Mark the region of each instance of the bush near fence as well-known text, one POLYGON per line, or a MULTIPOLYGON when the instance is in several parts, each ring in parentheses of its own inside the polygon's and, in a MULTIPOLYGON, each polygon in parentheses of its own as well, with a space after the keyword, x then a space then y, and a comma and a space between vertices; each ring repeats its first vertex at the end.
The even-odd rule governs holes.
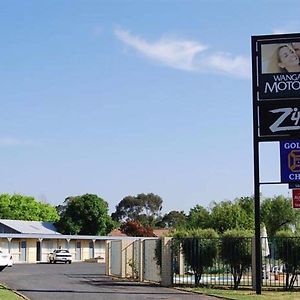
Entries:
MULTIPOLYGON (((224 238, 206 239, 214 242, 217 246, 217 252, 212 265, 205 266, 199 281, 192 266, 193 262, 200 262, 206 258, 206 253, 201 254, 194 250, 190 250, 189 256, 196 256, 188 259, 184 258, 183 243, 189 243, 198 249, 200 244, 202 245, 205 239, 190 238, 185 238, 184 242, 181 238, 181 248, 178 244, 179 239, 173 238, 173 246, 173 285, 187 285, 196 286, 197 284, 213 286, 225 286, 235 288, 239 286, 245 287, 249 287, 253 286, 253 277, 251 265, 254 261, 252 256, 254 252, 253 243, 253 237, 247 237, 237 237, 224 244, 224 238), (224 255, 224 248, 226 248, 227 254, 227 259, 224 255), (202 258, 197 256, 202 255, 202 258), (240 278, 237 277, 240 273, 240 278)), ((287 290, 295 288, 300 288, 300 237, 287 237, 281 236, 270 239, 262 238, 261 241, 262 245, 268 242, 270 253, 267 257, 262 256, 262 287, 281 287, 287 290)))

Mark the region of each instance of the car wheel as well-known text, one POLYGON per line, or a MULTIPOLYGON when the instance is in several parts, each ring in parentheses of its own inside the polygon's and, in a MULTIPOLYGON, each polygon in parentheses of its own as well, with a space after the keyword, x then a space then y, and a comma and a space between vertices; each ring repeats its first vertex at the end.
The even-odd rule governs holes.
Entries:
POLYGON ((0 266, 0 272, 4 270, 6 266, 0 266))
POLYGON ((71 264, 71 261, 67 262, 70 264, 71 264))
POLYGON ((53 260, 53 263, 56 264, 56 260, 53 260))

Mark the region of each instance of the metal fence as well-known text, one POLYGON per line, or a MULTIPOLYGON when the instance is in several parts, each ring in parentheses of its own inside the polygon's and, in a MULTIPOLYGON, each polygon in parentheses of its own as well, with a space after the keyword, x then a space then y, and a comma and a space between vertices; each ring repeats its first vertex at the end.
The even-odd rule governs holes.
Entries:
POLYGON ((268 241, 269 251, 269 255, 266 256, 262 255, 262 271, 263 285, 272 287, 273 286, 285 287, 286 289, 290 289, 294 287, 300 287, 300 238, 296 237, 285 237, 280 238, 278 237, 272 239, 268 241))
MULTIPOLYGON (((253 286, 255 277, 252 271, 254 249, 252 238, 211 239, 189 238, 179 239, 173 239, 173 257, 172 261, 173 273, 173 285, 206 285, 217 286, 242 287, 253 286)), ((272 238, 274 239, 261 238, 262 248, 262 283, 263 287, 284 287, 287 289, 294 287, 300 287, 300 238, 272 238)))

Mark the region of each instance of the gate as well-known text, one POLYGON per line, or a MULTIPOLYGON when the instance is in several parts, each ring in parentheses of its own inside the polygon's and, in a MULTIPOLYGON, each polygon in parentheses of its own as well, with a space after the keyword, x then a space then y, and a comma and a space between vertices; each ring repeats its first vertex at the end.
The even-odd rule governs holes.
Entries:
POLYGON ((119 240, 112 240, 107 242, 106 247, 107 252, 106 257, 107 259, 106 274, 124 278, 129 278, 143 282, 145 281, 159 283, 164 286, 171 286, 172 282, 171 261, 172 254, 171 247, 171 238, 167 238, 165 237, 161 239, 153 238, 133 238, 126 238, 119 240))
POLYGON ((157 263, 156 252, 157 247, 160 240, 156 239, 148 239, 143 241, 143 272, 144 277, 143 275, 144 280, 154 282, 160 282, 161 280, 161 272, 160 268, 157 263))
POLYGON ((110 251, 110 255, 109 259, 110 263, 110 270, 111 274, 117 276, 121 276, 121 241, 119 240, 115 241, 111 241, 110 246, 111 247, 110 251))

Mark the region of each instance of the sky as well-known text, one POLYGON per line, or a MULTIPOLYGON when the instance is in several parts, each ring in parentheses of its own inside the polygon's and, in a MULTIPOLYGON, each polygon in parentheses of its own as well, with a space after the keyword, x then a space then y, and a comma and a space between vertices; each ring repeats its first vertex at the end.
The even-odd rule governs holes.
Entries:
MULTIPOLYGON (((54 205, 62 204, 65 198, 88 193, 96 194, 108 202, 111 213, 125 196, 143 193, 155 193, 163 198, 163 211, 180 210, 187 212, 197 204, 209 207, 213 201, 217 202, 253 195, 252 93, 251 88, 251 58, 250 40, 252 35, 298 32, 300 27, 300 1, 260 1, 255 4, 252 0, 219 1, 215 0, 46 0, 0 0, 0 193, 20 193, 54 205)), ((260 146, 261 181, 279 181, 279 144, 263 142, 260 146)), ((265 197, 281 194, 289 196, 288 185, 265 185, 260 188, 265 197)))

